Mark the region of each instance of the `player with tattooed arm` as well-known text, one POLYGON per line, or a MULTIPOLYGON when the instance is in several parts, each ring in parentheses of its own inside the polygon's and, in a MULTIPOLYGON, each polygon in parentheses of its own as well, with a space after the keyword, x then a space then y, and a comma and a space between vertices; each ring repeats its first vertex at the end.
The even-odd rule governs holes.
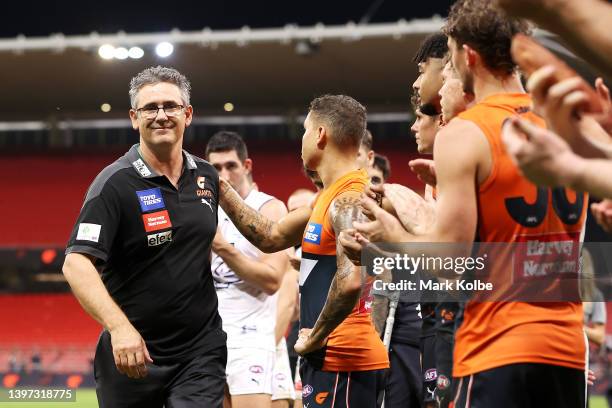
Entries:
POLYGON ((222 181, 220 204, 236 226, 245 237, 264 252, 275 252, 301 243, 303 249, 300 276, 300 335, 294 349, 304 357, 300 370, 303 386, 303 406, 340 407, 374 407, 383 385, 383 372, 389 365, 386 351, 372 324, 370 316, 370 297, 371 281, 361 276, 361 268, 353 265, 344 253, 337 239, 342 231, 352 228, 352 223, 362 217, 359 207, 360 196, 368 183, 367 169, 359 169, 356 159, 361 140, 366 130, 366 109, 354 99, 343 95, 325 95, 312 101, 304 125, 305 130, 302 141, 302 158, 306 167, 318 173, 324 185, 312 208, 302 207, 273 222, 247 205, 228 183, 222 181))

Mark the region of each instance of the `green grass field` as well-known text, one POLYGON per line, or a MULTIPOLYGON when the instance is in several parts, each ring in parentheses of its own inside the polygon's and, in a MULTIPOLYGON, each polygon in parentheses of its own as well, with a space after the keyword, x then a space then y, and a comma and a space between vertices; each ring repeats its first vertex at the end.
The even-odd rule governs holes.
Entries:
MULTIPOLYGON (((0 408, 8 407, 23 408, 41 408, 45 407, 72 408, 98 408, 95 390, 91 389, 79 389, 77 392, 77 402, 51 403, 25 403, 21 402, 15 403, 0 403, 0 408)), ((590 398, 590 408, 608 408, 605 398, 599 396, 595 396, 590 398)))
POLYGON ((589 403, 590 408, 608 408, 608 405, 604 397, 598 396, 594 396, 590 398, 590 405, 589 403))
POLYGON ((96 394, 94 389, 78 389, 76 395, 76 402, 46 402, 48 403, 40 402, 32 403, 22 402, 6 403, 0 402, 0 408, 8 407, 21 408, 42 408, 46 407, 67 408, 98 408, 96 394))

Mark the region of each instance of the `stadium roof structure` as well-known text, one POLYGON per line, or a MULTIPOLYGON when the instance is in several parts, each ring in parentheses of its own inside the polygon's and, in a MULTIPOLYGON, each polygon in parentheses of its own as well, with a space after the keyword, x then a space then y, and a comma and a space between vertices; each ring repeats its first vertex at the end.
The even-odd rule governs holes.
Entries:
POLYGON ((303 114, 311 98, 324 93, 346 93, 363 102, 372 111, 387 112, 408 111, 411 86, 417 71, 412 59, 422 38, 443 26, 442 18, 392 23, 299 27, 292 25, 274 29, 251 29, 186 32, 175 30, 165 33, 68 36, 57 35, 37 38, 0 39, 0 74, 5 97, 0 102, 0 120, 6 130, 7 122, 126 118, 129 102, 127 92, 130 78, 145 67, 161 64, 176 67, 192 81, 192 103, 197 114, 212 115, 268 115, 303 114), (146 51, 141 59, 103 60, 97 53, 102 44, 128 47, 139 46, 146 51), (156 55, 151 49, 162 40, 174 44, 174 53, 164 59, 156 55), (100 105, 107 102, 113 109, 107 113, 101 113, 100 105), (233 104, 234 112, 226 113, 223 105, 228 102, 233 104))
MULTIPOLYGON (((49 122, 64 127, 123 127, 130 124, 126 121, 129 107, 128 84, 132 76, 148 66, 161 65, 173 66, 188 76, 192 84, 192 102, 197 120, 204 121, 278 121, 285 117, 298 117, 304 114, 308 103, 312 98, 325 93, 346 93, 358 99, 373 113, 384 113, 392 116, 379 115, 379 119, 404 117, 407 121, 412 84, 417 75, 417 69, 412 60, 420 43, 425 36, 440 29, 444 23, 440 17, 427 19, 370 24, 322 25, 303 27, 292 25, 268 29, 210 30, 183 32, 178 30, 162 33, 100 35, 96 33, 74 36, 53 35, 48 37, 0 39, 0 74, 5 97, 0 100, 0 131, 45 128, 49 122), (140 46, 146 54, 140 59, 102 59, 98 54, 99 47, 105 44, 126 47, 140 46), (164 59, 153 52, 154 46, 163 40, 172 43, 176 50, 164 59), (101 111, 101 104, 108 104, 112 109, 106 113, 101 111), (230 102, 234 109, 228 113, 223 107, 230 102)), ((573 55, 549 40, 551 48, 568 60, 576 60, 573 55)))

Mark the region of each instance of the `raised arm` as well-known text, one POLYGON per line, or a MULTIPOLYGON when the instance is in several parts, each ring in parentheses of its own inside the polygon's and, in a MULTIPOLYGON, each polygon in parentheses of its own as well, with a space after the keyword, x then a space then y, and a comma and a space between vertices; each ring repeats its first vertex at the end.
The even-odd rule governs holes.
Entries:
POLYGON ((276 252, 299 244, 301 240, 312 211, 310 207, 301 207, 285 215, 276 222, 248 206, 228 182, 220 178, 219 182, 220 190, 220 204, 241 234, 262 251, 268 253, 276 252))
MULTIPOLYGON (((213 242, 213 251, 222 258, 229 267, 233 271, 242 279, 270 295, 274 294, 279 288, 285 272, 289 266, 289 259, 288 255, 285 251, 281 251, 269 254, 264 254, 258 259, 254 259, 245 255, 232 245, 225 240, 218 231, 213 242)), ((261 215, 268 218, 272 222, 276 222, 288 214, 285 206, 280 200, 272 200, 264 204, 260 211, 261 215)))
POLYGON ((530 19, 541 27, 559 35, 575 52, 608 76, 612 74, 612 38, 607 34, 609 29, 608 25, 612 18, 612 5, 602 0, 498 0, 499 4, 512 15, 530 19))
MULTIPOLYGON (((344 253, 342 246, 336 238, 337 270, 331 283, 326 302, 312 330, 308 329, 302 329, 294 350, 301 354, 309 353, 324 346, 328 337, 332 332, 352 311, 359 299, 362 285, 361 278, 361 268, 354 265, 344 253)), ((329 214, 337 238, 342 231, 351 229, 353 221, 359 220, 361 211, 359 207, 360 199, 360 194, 356 192, 347 192, 338 196, 332 203, 329 214)))

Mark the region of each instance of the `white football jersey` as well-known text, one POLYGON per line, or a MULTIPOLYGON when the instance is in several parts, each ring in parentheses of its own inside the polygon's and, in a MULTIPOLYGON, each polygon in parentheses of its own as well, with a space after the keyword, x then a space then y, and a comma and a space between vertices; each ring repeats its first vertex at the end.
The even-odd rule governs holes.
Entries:
MULTIPOLYGON (((219 313, 223 322, 223 328, 227 335, 227 348, 255 347, 275 352, 275 334, 277 295, 270 296, 241 279, 227 266, 222 258, 213 252, 212 257, 211 268, 219 303, 219 313)), ((238 230, 220 206, 218 212, 219 229, 226 241, 233 245, 243 254, 257 260, 263 253, 248 241, 238 230)), ((275 198, 267 194, 252 189, 244 201, 249 206, 258 211, 266 203, 275 198)))

